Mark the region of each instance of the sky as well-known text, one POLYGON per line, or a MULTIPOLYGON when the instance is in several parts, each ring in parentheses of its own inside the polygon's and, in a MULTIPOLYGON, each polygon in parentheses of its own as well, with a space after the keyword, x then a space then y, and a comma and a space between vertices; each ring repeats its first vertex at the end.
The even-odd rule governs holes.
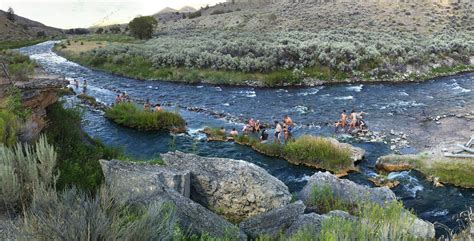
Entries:
POLYGON ((190 6, 198 8, 202 6, 215 4, 225 0, 127 0, 33 0, 0 0, 0 9, 6 11, 9 7, 13 8, 16 14, 42 23, 46 25, 61 28, 70 28, 89 27, 100 24, 110 24, 125 23, 139 15, 150 15, 155 13, 166 7, 178 9, 184 6, 190 6))

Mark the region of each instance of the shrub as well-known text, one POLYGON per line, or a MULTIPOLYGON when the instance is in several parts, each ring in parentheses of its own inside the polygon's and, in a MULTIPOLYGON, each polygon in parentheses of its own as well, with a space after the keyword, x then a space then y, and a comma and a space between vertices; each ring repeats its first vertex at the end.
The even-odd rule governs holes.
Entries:
POLYGON ((27 239, 44 240, 172 240, 176 226, 174 205, 161 202, 154 202, 144 206, 132 206, 118 202, 111 194, 112 191, 103 188, 99 194, 93 197, 75 188, 70 188, 58 194, 52 189, 44 189, 34 192, 31 208, 25 211, 21 231, 27 239))
POLYGON ((190 13, 188 16, 189 19, 197 18, 202 16, 202 15, 201 11, 195 11, 197 12, 190 13))
POLYGON ((34 148, 27 144, 18 144, 12 149, 0 144, 0 197, 5 204, 10 207, 20 206, 20 204, 25 205, 31 200, 31 194, 41 186, 48 187, 52 186, 55 179, 54 172, 57 161, 57 155, 53 146, 49 144, 43 135, 36 144, 34 148))
POLYGON ((13 114, 9 112, 4 110, 0 110, 0 144, 3 144, 7 146, 11 146, 15 144, 17 140, 17 132, 19 124, 17 117, 13 114))
POLYGON ((130 103, 121 103, 114 106, 106 111, 105 116, 118 124, 126 126, 131 128, 135 128, 141 130, 146 130, 150 131, 152 130, 159 131, 163 130, 172 131, 184 131, 186 123, 182 117, 177 113, 165 111, 156 112, 146 111, 139 108, 134 104, 130 103))
POLYGON ((11 77, 16 81, 28 81, 30 76, 34 73, 34 69, 35 65, 31 63, 17 63, 15 64, 11 64, 8 66, 8 70, 10 74, 11 77))
POLYGON ((353 165, 350 155, 350 151, 347 149, 342 149, 333 144, 332 142, 326 139, 312 136, 302 136, 284 146, 284 154, 287 159, 294 162, 301 163, 316 164, 326 170, 334 171, 347 168, 353 165))

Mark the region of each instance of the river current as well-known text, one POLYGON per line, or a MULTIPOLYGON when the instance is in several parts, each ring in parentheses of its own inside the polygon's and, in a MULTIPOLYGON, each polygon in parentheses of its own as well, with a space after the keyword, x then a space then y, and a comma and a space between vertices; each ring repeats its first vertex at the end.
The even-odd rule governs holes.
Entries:
MULTIPOLYGON (((204 156, 224 157, 248 161, 262 167, 289 186, 291 192, 297 192, 303 187, 307 180, 316 170, 300 166, 290 165, 286 161, 261 155, 248 148, 231 143, 205 142, 203 136, 197 132, 207 126, 232 128, 236 127, 240 129, 244 120, 252 117, 266 123, 281 119, 285 115, 289 115, 296 123, 295 135, 308 134, 331 136, 335 132, 330 124, 336 120, 343 109, 361 111, 368 113, 365 119, 372 131, 386 131, 393 130, 408 133, 419 124, 420 120, 426 115, 434 116, 474 104, 474 74, 465 74, 417 83, 392 84, 388 83, 331 85, 331 86, 299 88, 262 88, 180 84, 160 81, 144 81, 121 77, 87 68, 66 60, 51 51, 55 42, 47 42, 19 50, 36 60, 48 73, 61 75, 71 81, 88 82, 87 94, 106 104, 112 104, 118 91, 126 91, 133 99, 142 100, 149 98, 152 102, 165 104, 165 109, 179 111, 188 122, 189 135, 170 135, 166 133, 141 132, 118 126, 104 118, 102 112, 85 109, 83 129, 92 136, 100 139, 109 145, 122 147, 127 154, 139 159, 148 159, 173 150, 197 153, 204 156), (189 111, 197 108, 201 111, 189 111)), ((437 236, 444 234, 441 226, 445 225, 451 229, 456 230, 462 226, 457 220, 458 214, 470 207, 474 207, 474 190, 458 188, 449 185, 439 188, 426 181, 420 173, 411 171, 392 173, 389 177, 400 181, 401 185, 392 189, 407 208, 412 209, 420 218, 437 223, 437 236)), ((364 148, 367 152, 366 159, 359 164, 361 172, 350 174, 347 178, 358 183, 373 186, 366 178, 375 174, 374 166, 377 157, 390 153, 390 147, 386 143, 370 142, 362 142, 348 139, 352 144, 364 148)), ((73 104, 80 104, 73 98, 68 100, 73 104)), ((412 147, 408 152, 416 152, 412 147)))

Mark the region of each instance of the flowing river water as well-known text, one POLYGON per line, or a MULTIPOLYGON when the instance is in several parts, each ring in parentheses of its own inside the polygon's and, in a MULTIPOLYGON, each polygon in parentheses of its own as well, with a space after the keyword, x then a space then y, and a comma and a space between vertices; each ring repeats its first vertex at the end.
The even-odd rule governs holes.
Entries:
MULTIPOLYGON (((202 155, 246 160, 262 167, 289 186, 291 192, 297 192, 303 187, 307 180, 316 170, 300 166, 290 165, 286 161, 261 155, 248 148, 233 143, 205 142, 203 136, 197 131, 207 126, 232 128, 236 127, 241 128, 243 120, 252 117, 267 123, 281 119, 286 114, 290 115, 297 124, 295 135, 308 134, 331 136, 334 130, 329 124, 338 118, 340 111, 353 109, 368 113, 366 120, 372 131, 388 131, 392 129, 407 133, 419 127, 421 120, 427 113, 431 116, 441 115, 453 110, 474 105, 474 74, 466 74, 418 83, 391 84, 385 83, 345 85, 299 88, 259 88, 180 84, 158 81, 144 81, 121 77, 83 67, 59 56, 52 51, 53 41, 19 49, 34 59, 49 73, 63 75, 69 80, 88 81, 87 94, 106 104, 112 104, 118 90, 125 91, 133 98, 142 100, 148 98, 154 103, 166 103, 165 109, 178 110, 188 122, 189 134, 175 136, 165 133, 141 132, 118 126, 104 118, 100 111, 85 110, 83 127, 91 136, 99 138, 109 145, 123 147, 127 154, 140 159, 148 159, 173 150, 192 152, 202 155)), ((474 190, 458 188, 448 185, 444 187, 435 187, 416 171, 392 173, 389 177, 401 181, 400 185, 393 190, 406 207, 413 210, 420 218, 437 223, 437 236, 444 234, 441 226, 445 225, 454 231, 463 226, 457 220, 458 214, 474 205, 474 190)), ((367 152, 366 159, 359 164, 361 172, 350 174, 347 178, 358 183, 372 186, 367 178, 375 174, 374 166, 377 157, 390 153, 390 146, 382 142, 365 142, 348 139, 352 144, 364 148, 367 152)), ((416 148, 407 148, 404 152, 416 152, 416 148)))

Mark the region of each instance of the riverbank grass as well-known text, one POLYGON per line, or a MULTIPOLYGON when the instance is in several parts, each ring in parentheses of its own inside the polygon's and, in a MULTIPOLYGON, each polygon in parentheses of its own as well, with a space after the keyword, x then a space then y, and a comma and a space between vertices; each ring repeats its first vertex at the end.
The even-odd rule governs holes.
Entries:
POLYGON ((474 173, 474 164, 470 159, 450 158, 420 154, 417 155, 391 155, 380 157, 377 161, 376 167, 379 171, 390 172, 408 170, 414 169, 419 171, 429 178, 441 183, 447 183, 466 188, 474 188, 474 176, 471 174, 474 173))
POLYGON ((140 108, 136 105, 132 103, 121 103, 115 105, 111 108, 106 111, 105 116, 116 123, 124 126, 140 130, 151 131, 161 131, 184 132, 186 127, 186 124, 184 120, 178 113, 174 112, 166 111, 154 112, 150 111, 146 111, 140 108))
POLYGON ((240 135, 235 138, 236 143, 249 146, 256 151, 268 156, 282 158, 293 164, 300 165, 301 164, 312 167, 327 170, 337 174, 346 172, 353 169, 353 164, 351 157, 350 150, 345 148, 341 148, 332 143, 331 141, 322 137, 318 137, 306 135, 297 138, 285 144, 275 143, 271 142, 265 143, 261 143, 257 138, 245 135, 240 135))

